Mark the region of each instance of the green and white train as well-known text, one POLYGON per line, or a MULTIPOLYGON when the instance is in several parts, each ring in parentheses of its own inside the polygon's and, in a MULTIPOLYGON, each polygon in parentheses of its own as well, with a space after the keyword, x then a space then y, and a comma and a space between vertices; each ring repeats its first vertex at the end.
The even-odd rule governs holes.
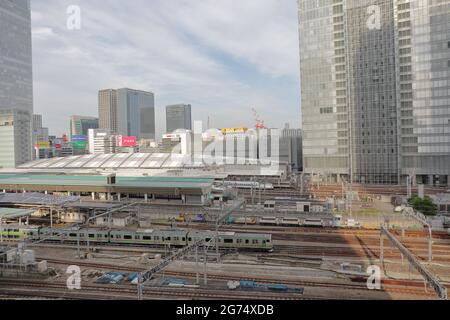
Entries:
MULTIPOLYGON (((85 242, 96 243, 104 243, 134 245, 146 245, 183 247, 194 243, 200 240, 204 240, 207 242, 215 236, 215 231, 162 230, 131 230, 87 229, 75 229, 71 230, 63 229, 53 229, 33 226, 5 225, 0 229, 0 233, 4 240, 13 241, 22 241, 26 240, 37 241, 85 242)), ((268 251, 273 250, 273 247, 271 234, 254 234, 250 233, 220 232, 218 239, 218 244, 220 248, 257 250, 268 251)))

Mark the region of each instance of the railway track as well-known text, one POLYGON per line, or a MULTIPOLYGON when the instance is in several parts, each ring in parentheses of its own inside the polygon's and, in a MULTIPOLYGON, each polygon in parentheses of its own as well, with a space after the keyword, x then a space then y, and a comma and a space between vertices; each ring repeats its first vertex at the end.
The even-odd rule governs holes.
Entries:
MULTIPOLYGON (((0 279, 0 294, 5 295, 25 295, 33 297, 44 297, 64 299, 81 299, 112 300, 137 299, 137 286, 133 285, 105 285, 83 284, 81 290, 69 290, 64 282, 49 282, 29 280, 24 281, 0 279)), ((236 300, 252 300, 256 299, 267 300, 293 300, 314 299, 314 297, 305 297, 301 294, 288 293, 286 294, 275 294, 268 292, 212 290, 200 289, 180 289, 161 287, 143 287, 143 297, 147 299, 160 299, 164 298, 179 299, 213 299, 236 300)))
MULTIPOLYGON (((357 290, 363 292, 368 292, 365 282, 361 284, 361 278, 351 278, 357 283, 335 283, 316 281, 292 280, 276 277, 249 276, 247 275, 225 275, 213 274, 208 274, 208 280, 223 281, 234 281, 247 280, 265 284, 277 284, 281 283, 296 287, 333 288, 347 290, 357 290)), ((418 296, 424 295, 429 296, 424 291, 423 286, 423 282, 407 280, 407 281, 386 279, 382 281, 384 291, 388 293, 394 293, 418 296)), ((105 264, 91 263, 49 259, 48 263, 67 265, 75 264, 77 265, 101 270, 129 272, 140 272, 145 271, 145 268, 121 266, 116 266, 105 264)), ((165 271, 165 275, 168 276, 192 279, 196 279, 196 274, 192 272, 165 271)))

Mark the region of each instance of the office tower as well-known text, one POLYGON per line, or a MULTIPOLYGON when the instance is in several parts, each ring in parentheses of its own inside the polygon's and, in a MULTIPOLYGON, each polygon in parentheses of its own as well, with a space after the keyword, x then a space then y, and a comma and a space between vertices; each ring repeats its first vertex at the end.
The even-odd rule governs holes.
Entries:
POLYGON ((154 97, 154 93, 124 88, 123 89, 113 90, 114 89, 103 90, 99 92, 99 113, 100 119, 99 124, 99 128, 105 130, 109 130, 112 134, 116 134, 128 136, 135 136, 139 139, 155 139, 155 118, 154 97))
POLYGON ((99 129, 112 131, 110 132, 114 133, 118 132, 117 103, 117 90, 109 89, 99 91, 98 97, 99 129))
POLYGON ((14 167, 30 160, 32 154, 31 119, 33 111, 32 64, 31 24, 29 0, 2 0, 0 4, 0 107, 1 114, 0 127, 0 167, 14 167))
POLYGON ((178 129, 183 129, 192 130, 191 106, 192 105, 179 104, 177 105, 171 105, 166 107, 166 131, 169 133, 173 132, 178 129))
POLYGON ((31 116, 29 112, 24 110, 6 109, 0 109, 0 168, 14 168, 31 160, 32 159, 31 130, 32 126, 31 116))
POLYGON ((117 106, 118 128, 118 134, 128 136, 134 136, 138 139, 155 139, 155 108, 154 93, 125 88, 117 90, 117 106))
POLYGON ((98 129, 99 127, 99 119, 94 117, 84 116, 71 116, 70 121, 70 129, 71 137, 76 136, 88 136, 88 130, 91 129, 98 129))
POLYGON ((450 165, 449 123, 450 53, 450 0, 437 1, 373 0, 327 0, 323 1, 299 0, 299 13, 302 101, 304 140, 304 162, 305 172, 311 174, 318 173, 363 183, 403 183, 409 175, 421 183, 449 183, 450 165))

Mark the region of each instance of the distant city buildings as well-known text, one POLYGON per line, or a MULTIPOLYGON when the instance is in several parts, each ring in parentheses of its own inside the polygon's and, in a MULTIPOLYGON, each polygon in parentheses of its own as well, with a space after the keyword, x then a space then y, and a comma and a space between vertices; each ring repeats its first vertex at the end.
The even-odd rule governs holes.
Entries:
POLYGON ((413 182, 444 185, 450 184, 450 31, 447 24, 450 20, 450 0, 432 1, 375 0, 371 1, 349 0, 320 1, 308 0, 299 0, 299 16, 303 128, 304 132, 304 159, 305 173, 332 175, 337 182, 343 180, 364 183, 405 183, 407 177, 411 177, 413 182), (374 5, 374 12, 368 11, 374 5))
POLYGON ((71 137, 78 136, 88 136, 88 130, 91 129, 98 129, 99 127, 99 119, 95 117, 83 116, 71 116, 70 121, 70 135, 71 137))
POLYGON ((32 126, 33 104, 32 71, 32 54, 30 4, 28 0, 19 0, 15 1, 0 1, 0 118, 0 167, 15 167, 32 159, 32 126))
POLYGON ((154 93, 125 88, 116 90, 112 89, 102 90, 99 93, 99 129, 108 130, 113 134, 129 136, 134 136, 138 139, 155 139, 155 116, 154 93))
POLYGON ((192 124, 191 105, 179 104, 177 105, 171 105, 166 107, 166 132, 171 133, 178 129, 192 130, 192 124))
POLYGON ((34 152, 33 153, 33 159, 41 159, 48 158, 50 155, 49 151, 50 147, 49 138, 49 129, 43 127, 42 120, 42 115, 34 114, 33 119, 32 128, 33 126, 32 135, 32 144, 34 152))

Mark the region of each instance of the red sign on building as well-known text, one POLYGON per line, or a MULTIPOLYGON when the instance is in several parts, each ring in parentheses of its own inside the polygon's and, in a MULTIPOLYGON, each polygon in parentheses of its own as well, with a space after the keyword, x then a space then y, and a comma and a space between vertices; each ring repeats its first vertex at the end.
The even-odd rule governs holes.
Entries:
POLYGON ((135 137, 121 136, 117 136, 116 139, 116 145, 120 147, 135 147, 137 144, 137 138, 135 137))

